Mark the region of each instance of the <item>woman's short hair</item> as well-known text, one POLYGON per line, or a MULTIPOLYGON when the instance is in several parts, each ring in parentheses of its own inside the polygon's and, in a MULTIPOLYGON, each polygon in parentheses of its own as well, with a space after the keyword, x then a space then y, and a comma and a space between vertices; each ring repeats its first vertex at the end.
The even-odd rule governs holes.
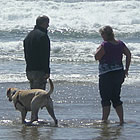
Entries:
POLYGON ((108 26, 103 26, 105 27, 102 27, 99 31, 101 35, 105 34, 107 38, 107 41, 109 41, 113 39, 114 39, 114 35, 112 27, 108 26))
POLYGON ((44 15, 42 16, 38 16, 36 20, 36 25, 40 26, 41 25, 45 22, 49 23, 49 17, 44 15))

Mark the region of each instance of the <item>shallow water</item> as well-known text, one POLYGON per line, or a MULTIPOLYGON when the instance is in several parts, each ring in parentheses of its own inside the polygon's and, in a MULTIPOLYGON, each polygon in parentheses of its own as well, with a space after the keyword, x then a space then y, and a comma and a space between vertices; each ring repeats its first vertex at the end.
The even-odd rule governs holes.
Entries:
MULTIPOLYGON (((140 88, 138 87, 124 85, 122 91, 122 99, 124 103, 125 121, 126 123, 122 126, 119 125, 118 119, 116 114, 113 108, 112 108, 109 120, 107 124, 102 123, 100 119, 101 117, 101 110, 100 99, 98 91, 98 85, 90 83, 81 83, 59 82, 54 83, 55 87, 55 92, 51 95, 54 103, 54 108, 56 116, 59 122, 58 127, 54 127, 54 123, 48 114, 47 109, 40 110, 39 115, 39 122, 35 122, 31 125, 22 125, 20 119, 20 113, 14 109, 13 103, 9 102, 6 97, 6 91, 7 87, 17 87, 23 89, 27 89, 29 85, 28 83, 5 83, 0 84, 1 86, 0 90, 1 94, 0 101, 0 139, 7 140, 7 139, 12 140, 16 139, 19 140, 41 140, 45 139, 49 140, 58 139, 76 139, 109 140, 139 140, 140 123, 139 119, 140 113, 140 100, 138 96, 140 92, 140 88)), ((26 118, 28 122, 30 119, 30 113, 28 113, 26 118)))

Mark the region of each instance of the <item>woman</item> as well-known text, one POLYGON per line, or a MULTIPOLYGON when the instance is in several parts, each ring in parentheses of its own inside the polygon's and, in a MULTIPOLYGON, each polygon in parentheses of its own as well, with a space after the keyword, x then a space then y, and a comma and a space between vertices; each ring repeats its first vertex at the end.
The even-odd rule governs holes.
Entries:
POLYGON ((99 87, 103 112, 102 117, 103 122, 106 122, 110 113, 111 102, 116 111, 120 121, 120 125, 124 123, 123 114, 123 108, 122 103, 123 103, 120 99, 121 86, 124 81, 125 76, 128 76, 128 72, 131 60, 131 55, 130 51, 123 42, 114 38, 114 34, 112 29, 110 26, 106 26, 102 28, 99 31, 104 41, 102 43, 97 49, 96 53, 95 54, 95 59, 98 60, 99 60, 99 87), (125 70, 124 68, 122 60, 123 56, 123 53, 126 57, 125 66, 125 70))

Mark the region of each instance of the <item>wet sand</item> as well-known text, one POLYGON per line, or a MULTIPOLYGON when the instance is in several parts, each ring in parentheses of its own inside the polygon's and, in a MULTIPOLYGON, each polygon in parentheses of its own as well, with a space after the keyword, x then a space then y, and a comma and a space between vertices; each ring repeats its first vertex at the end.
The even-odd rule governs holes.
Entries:
MULTIPOLYGON (((51 96, 53 100, 54 104, 54 108, 56 116, 59 121, 58 127, 54 127, 54 124, 46 109, 40 110, 39 113, 39 122, 35 122, 32 126, 26 125, 22 125, 21 122, 20 112, 15 110, 13 103, 9 102, 6 96, 6 89, 9 87, 16 87, 22 89, 29 89, 29 83, 0 83, 0 91, 1 95, 0 100, 0 139, 5 140, 15 140, 13 139, 22 140, 45 140, 43 139, 52 140, 57 140, 75 139, 81 139, 108 140, 112 139, 125 140, 135 140, 139 139, 140 121, 139 122, 140 109, 139 111, 140 105, 140 99, 139 95, 140 91, 140 88, 133 86, 128 86, 124 85, 122 91, 122 99, 124 102, 124 108, 126 125, 125 123, 124 126, 119 126, 118 119, 116 114, 113 108, 112 108, 109 120, 110 120, 108 124, 103 124, 100 119, 101 117, 101 112, 100 97, 98 91, 98 85, 93 83, 72 83, 64 82, 58 81, 60 82, 54 82, 55 88, 54 92, 51 96)), ((30 113, 27 114, 27 120, 29 121, 30 117, 30 113)), ((49 88, 47 84, 47 89, 49 88)))

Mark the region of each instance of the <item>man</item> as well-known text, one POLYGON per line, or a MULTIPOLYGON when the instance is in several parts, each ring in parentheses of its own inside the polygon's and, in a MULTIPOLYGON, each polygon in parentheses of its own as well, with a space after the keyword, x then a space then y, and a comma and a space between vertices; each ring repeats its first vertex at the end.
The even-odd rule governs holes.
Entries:
POLYGON ((26 37, 23 42, 24 48, 24 52, 26 64, 26 76, 30 83, 30 88, 33 89, 44 89, 45 91, 47 79, 50 77, 50 40, 47 34, 47 29, 49 26, 49 18, 46 16, 45 15, 37 17, 36 22, 36 24, 34 28, 26 37))

